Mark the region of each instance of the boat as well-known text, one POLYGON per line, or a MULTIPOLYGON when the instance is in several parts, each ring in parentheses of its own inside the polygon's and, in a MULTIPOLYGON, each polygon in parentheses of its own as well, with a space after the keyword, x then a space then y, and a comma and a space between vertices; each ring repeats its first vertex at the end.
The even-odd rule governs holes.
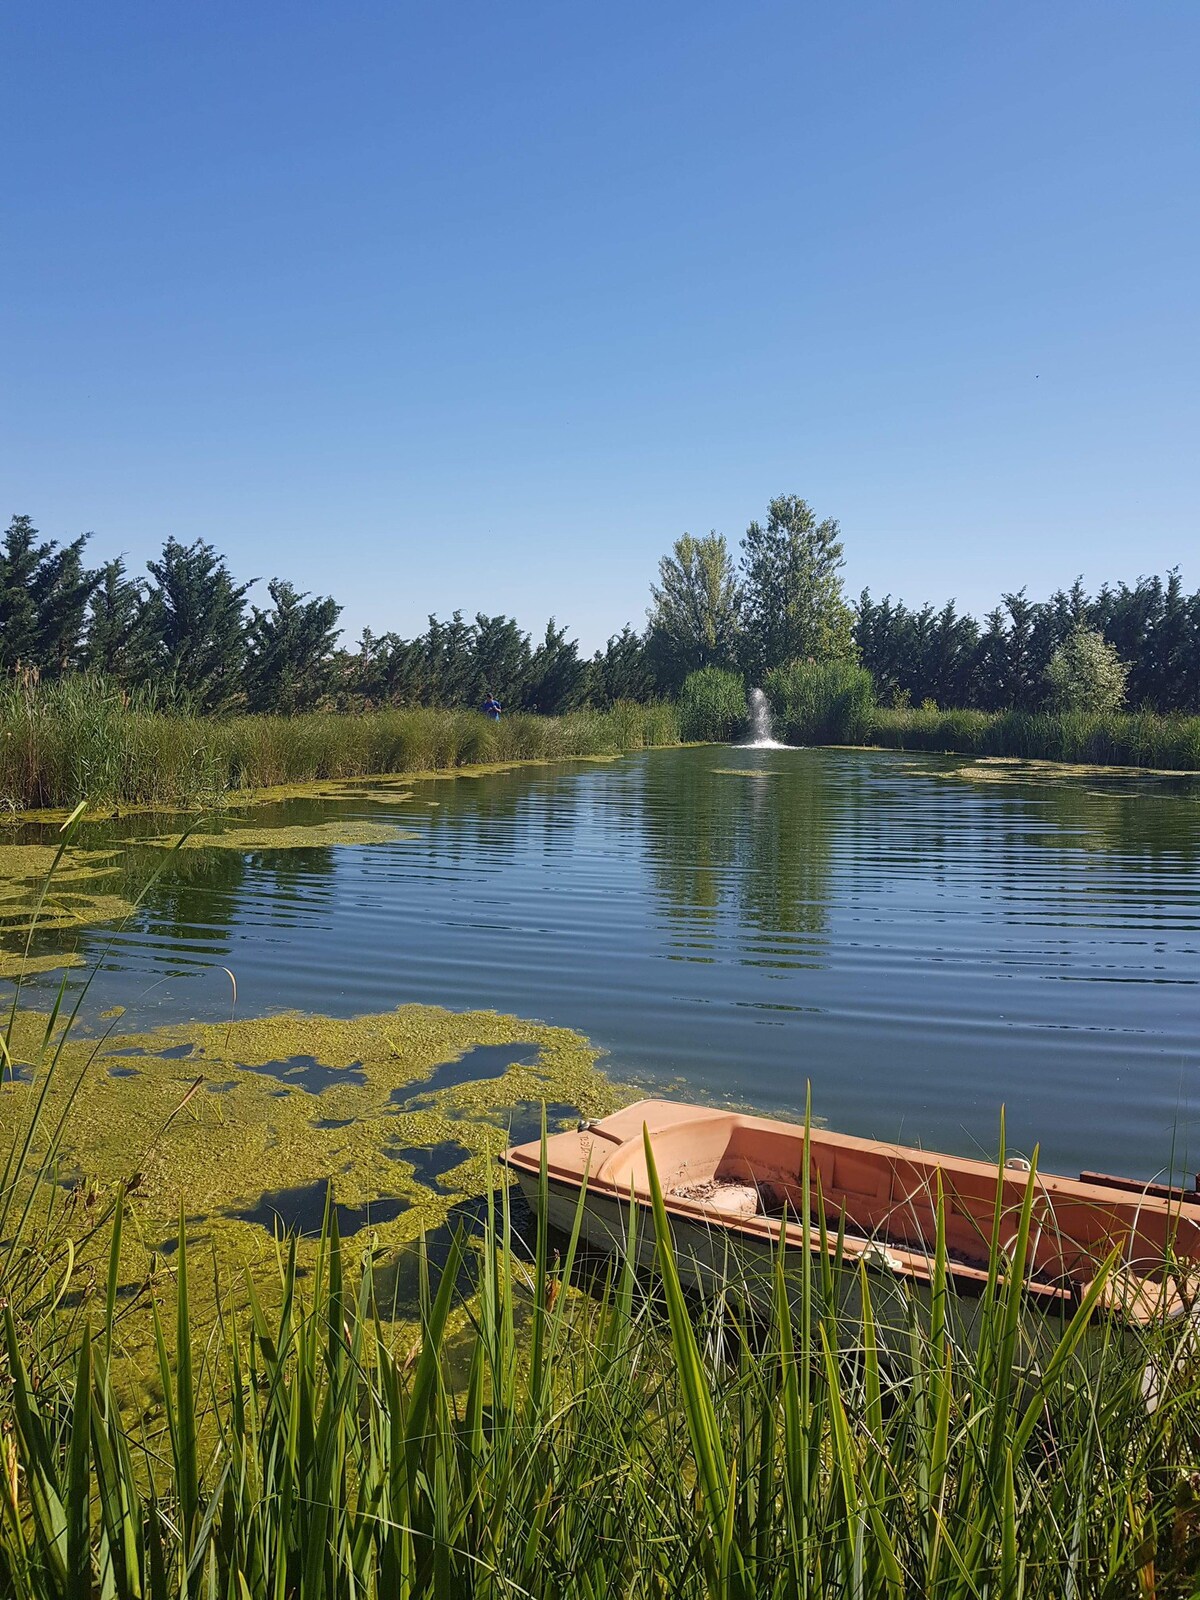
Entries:
MULTIPOLYGON (((639 1264, 652 1265, 654 1249, 647 1143, 651 1149, 682 1279, 703 1291, 737 1280, 769 1297, 779 1248, 789 1270, 805 1255, 837 1264, 853 1284, 865 1267, 879 1306, 879 1283, 888 1284, 898 1316, 935 1278, 938 1193, 944 1215, 946 1276, 958 1298, 978 1301, 986 1285, 999 1186, 999 1244, 1007 1252, 1016 1238, 1028 1188, 1033 1187, 1024 1289, 1033 1304, 1069 1315, 1091 1295, 1094 1309, 1134 1326, 1195 1313, 1200 1294, 1200 1179, 1196 1191, 1089 1172, 1076 1179, 1029 1170, 1029 1162, 968 1159, 717 1108, 650 1099, 545 1139, 546 1208, 549 1225, 570 1233, 582 1202, 580 1234, 591 1247, 620 1253, 630 1237, 630 1204, 645 1216, 632 1231, 639 1264), (1096 1284, 1114 1248, 1118 1263, 1096 1284)), ((541 1139, 509 1148, 502 1158, 535 1211, 539 1205, 543 1147, 541 1139)))

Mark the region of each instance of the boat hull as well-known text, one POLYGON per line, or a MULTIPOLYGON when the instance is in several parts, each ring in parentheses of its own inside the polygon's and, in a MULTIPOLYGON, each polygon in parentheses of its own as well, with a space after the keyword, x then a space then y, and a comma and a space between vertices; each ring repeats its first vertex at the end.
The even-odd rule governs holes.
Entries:
MULTIPOLYGON (((862 1348, 864 1277, 867 1285, 877 1348, 883 1360, 899 1377, 912 1368, 912 1339, 929 1333, 933 1316, 930 1286, 899 1276, 886 1265, 886 1251, 824 1270, 819 1256, 784 1242, 784 1284, 792 1317, 803 1307, 803 1255, 810 1254, 810 1293, 816 1314, 830 1316, 842 1353, 862 1348)), ((769 1317, 775 1302, 777 1241, 745 1236, 728 1227, 671 1216, 672 1256, 684 1287, 703 1298, 730 1297, 759 1316, 769 1317)), ((625 1258, 631 1233, 630 1205, 601 1193, 584 1190, 579 1232, 589 1251, 625 1258)), ((978 1336, 981 1296, 956 1293, 951 1283, 943 1311, 946 1328, 959 1346, 973 1345, 978 1336)), ((565 1238, 573 1233, 580 1204, 580 1189, 551 1179, 547 1182, 545 1212, 548 1227, 565 1238)), ((1026 1364, 1054 1346, 1074 1307, 1057 1305, 1052 1312, 1038 1317, 1027 1337, 1026 1364)), ((653 1217, 647 1207, 637 1205, 634 1266, 650 1276, 656 1270, 657 1254, 653 1217)), ((539 1175, 517 1171, 521 1192, 533 1215, 539 1214, 539 1175)))

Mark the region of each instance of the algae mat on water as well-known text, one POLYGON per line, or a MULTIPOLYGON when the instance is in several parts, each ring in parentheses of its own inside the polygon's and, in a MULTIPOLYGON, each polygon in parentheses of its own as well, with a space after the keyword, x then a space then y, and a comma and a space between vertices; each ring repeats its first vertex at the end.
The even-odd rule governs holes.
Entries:
MULTIPOLYGON (((68 1035, 51 1079, 44 1127, 52 1127, 77 1081, 63 1144, 64 1177, 92 1201, 130 1185, 122 1258, 122 1280, 129 1295, 171 1268, 171 1253, 181 1211, 192 1248, 211 1247, 217 1271, 202 1277, 229 1288, 245 1266, 270 1279, 279 1222, 297 1227, 302 1266, 317 1248, 308 1235, 319 1228, 327 1184, 332 1181, 340 1228, 354 1250, 372 1249, 396 1299, 412 1304, 397 1264, 419 1236, 443 1233, 455 1205, 483 1194, 496 1180, 495 1157, 510 1137, 535 1138, 545 1102, 551 1127, 579 1115, 600 1116, 628 1097, 596 1067, 597 1052, 582 1036, 565 1029, 489 1012, 460 1013, 408 1004, 386 1014, 343 1019, 295 1013, 223 1024, 183 1024, 140 1034, 68 1035)), ((38 1091, 37 1055, 47 1018, 26 1012, 19 1016, 11 1049, 21 1078, 0 1088, 0 1121, 15 1129, 38 1091)), ((136 1310, 125 1325, 126 1351, 143 1374, 151 1373, 149 1326, 136 1310)), ((201 1287, 202 1315, 216 1315, 216 1290, 201 1287)), ((103 1281, 102 1263, 86 1263, 89 1281, 103 1281)))
MULTIPOLYGON (((46 843, 0 844, 0 935, 17 936, 24 935, 36 910, 38 929, 60 931, 125 917, 132 909, 132 902, 122 893, 115 892, 110 881, 121 874, 120 853, 115 849, 98 850, 67 848, 50 876, 58 848, 46 843)), ((0 975, 11 976, 21 965, 11 951, 0 951, 0 975)), ((71 965, 70 955, 61 961, 41 964, 71 965)))
MULTIPOLYGON (((76 1033, 65 1041, 48 1097, 57 1108, 77 1078, 81 1080, 68 1120, 64 1151, 77 1170, 102 1184, 114 1184, 139 1172, 138 1212, 150 1228, 171 1230, 181 1198, 190 1213, 213 1224, 270 1190, 322 1177, 336 1178, 338 1198, 354 1206, 401 1194, 417 1207, 432 1194, 414 1181, 406 1155, 453 1139, 469 1152, 459 1171, 461 1193, 481 1192, 488 1177, 487 1161, 505 1141, 508 1113, 547 1101, 586 1115, 600 1114, 618 1102, 615 1087, 596 1067, 596 1052, 580 1034, 492 1012, 459 1013, 410 1004, 386 1014, 345 1019, 295 1013, 223 1024, 182 1024, 146 1033, 95 1038, 76 1033), (478 1046, 521 1046, 501 1076, 473 1075, 470 1052, 478 1046), (462 1068, 453 1075, 436 1069, 462 1058, 462 1068)), ((19 1019, 12 1054, 30 1068, 46 1021, 40 1014, 26 1014, 19 1019)), ((11 1117, 26 1085, 0 1090, 11 1117)))
POLYGON ((388 824, 370 821, 340 821, 297 825, 225 827, 217 831, 197 830, 181 838, 177 835, 147 839, 143 843, 166 849, 180 848, 189 849, 220 848, 244 852, 384 844, 416 839, 419 834, 388 824))

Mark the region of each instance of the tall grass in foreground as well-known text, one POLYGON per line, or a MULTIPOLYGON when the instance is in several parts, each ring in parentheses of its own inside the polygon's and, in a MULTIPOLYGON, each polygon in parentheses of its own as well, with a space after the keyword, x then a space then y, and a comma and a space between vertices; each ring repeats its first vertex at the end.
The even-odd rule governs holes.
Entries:
POLYGON ((29 690, 14 683, 0 690, 0 801, 18 809, 73 805, 85 794, 95 803, 169 805, 214 799, 236 790, 420 770, 442 770, 468 764, 612 754, 679 741, 677 719, 671 705, 621 703, 607 712, 585 709, 555 718, 516 714, 493 723, 475 711, 420 708, 352 714, 316 713, 293 717, 260 716, 204 717, 158 711, 139 701, 129 703, 105 681, 79 676, 29 690))
POLYGON ((370 1247, 349 1254, 328 1220, 315 1271, 302 1280, 292 1247, 280 1254, 277 1313, 268 1316, 252 1283, 247 1326, 196 1327, 189 1308, 190 1257, 181 1227, 172 1313, 154 1312, 163 1408, 160 1417, 127 1416, 114 1395, 112 1350, 119 1236, 97 1329, 79 1338, 72 1372, 58 1382, 5 1308, 0 1395, 0 1592, 15 1597, 334 1597, 646 1597, 736 1600, 1105 1596, 1168 1600, 1193 1594, 1200 1549, 1200 1394, 1183 1329, 1160 1330, 1131 1346, 1111 1327, 1085 1331, 1085 1309, 1055 1337, 1035 1376, 1020 1368, 1030 1313, 1019 1292, 1031 1207, 1006 1251, 995 1243, 977 1345, 954 1342, 944 1246, 937 1248, 931 1318, 909 1328, 904 1379, 890 1377, 862 1273, 863 1314, 849 1330, 838 1319, 834 1269, 803 1259, 791 1298, 780 1261, 767 1326, 742 1324, 727 1304, 699 1315, 680 1288, 665 1210, 655 1189, 661 1291, 652 1295, 627 1263, 599 1270, 584 1293, 577 1238, 554 1240, 541 1228, 531 1256, 512 1249, 507 1190, 492 1204, 475 1248, 460 1234, 439 1281, 424 1290, 421 1340, 404 1354, 390 1349, 370 1247), (451 1337, 462 1257, 476 1263, 466 1333, 451 1337), (1140 1381, 1147 1357, 1169 1375, 1158 1409, 1146 1410, 1140 1381))
POLYGON ((1150 712, 1076 713, 987 712, 976 710, 874 709, 864 742, 899 749, 959 752, 979 756, 1001 756, 1103 765, 1124 765, 1194 771, 1200 770, 1200 716, 1162 715, 1150 712))

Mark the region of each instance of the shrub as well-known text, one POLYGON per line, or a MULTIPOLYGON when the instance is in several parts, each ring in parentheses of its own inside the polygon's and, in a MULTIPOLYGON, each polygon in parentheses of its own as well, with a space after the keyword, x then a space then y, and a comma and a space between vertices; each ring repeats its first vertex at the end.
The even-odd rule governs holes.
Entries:
POLYGON ((1079 625, 1055 652, 1046 668, 1045 677, 1052 707, 1058 711, 1101 714, 1117 710, 1124 701, 1128 670, 1113 647, 1098 631, 1079 625))
POLYGON ((798 659, 769 672, 764 688, 772 707, 777 727, 789 743, 827 744, 864 742, 870 731, 874 709, 873 681, 869 672, 854 662, 844 660, 818 661, 798 659))
POLYGON ((685 742, 728 742, 737 738, 745 732, 748 724, 748 712, 744 681, 741 674, 715 667, 707 667, 690 674, 684 682, 679 703, 680 735, 685 742))

